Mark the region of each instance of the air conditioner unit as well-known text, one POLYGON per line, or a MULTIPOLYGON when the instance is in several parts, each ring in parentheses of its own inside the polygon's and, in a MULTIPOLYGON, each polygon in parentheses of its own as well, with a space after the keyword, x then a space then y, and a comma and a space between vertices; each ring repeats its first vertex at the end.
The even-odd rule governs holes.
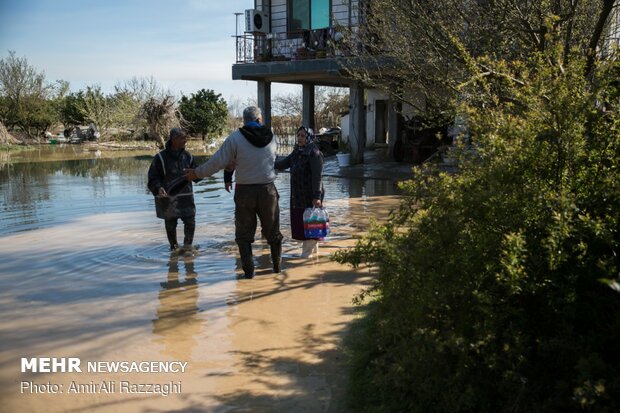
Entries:
POLYGON ((252 33, 270 33, 269 14, 260 10, 252 9, 246 9, 245 12, 246 23, 246 27, 245 31, 252 33))

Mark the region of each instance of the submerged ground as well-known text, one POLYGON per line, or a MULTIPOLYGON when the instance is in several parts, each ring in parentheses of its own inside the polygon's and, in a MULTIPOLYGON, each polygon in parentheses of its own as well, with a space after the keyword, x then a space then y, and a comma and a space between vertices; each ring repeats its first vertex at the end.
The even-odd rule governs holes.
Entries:
MULTIPOLYGON (((346 368, 341 347, 343 337, 356 312, 351 300, 373 276, 367 269, 359 271, 330 262, 329 255, 360 237, 372 217, 384 218, 399 200, 392 180, 326 176, 326 207, 331 211, 332 235, 321 246, 321 258, 314 260, 297 259, 298 244, 290 239, 288 224, 288 174, 278 174, 277 186, 281 194, 282 228, 285 238, 284 273, 271 274, 268 249, 258 235, 254 250, 259 274, 253 280, 237 280, 238 264, 234 235, 232 196, 224 191, 220 173, 195 187, 198 212, 196 242, 202 245, 197 255, 189 257, 172 255, 167 251, 162 222, 154 216, 152 198, 144 188, 150 155, 138 158, 104 154, 78 154, 69 162, 59 154, 4 164, 1 169, 0 242, 0 337, 0 393, 4 411, 121 411, 296 412, 341 411, 346 368), (186 361, 185 372, 94 372, 48 373, 21 372, 21 359, 38 357, 79 358, 82 364, 99 361, 186 361)), ((335 159, 327 159, 326 173, 337 174, 335 159)))

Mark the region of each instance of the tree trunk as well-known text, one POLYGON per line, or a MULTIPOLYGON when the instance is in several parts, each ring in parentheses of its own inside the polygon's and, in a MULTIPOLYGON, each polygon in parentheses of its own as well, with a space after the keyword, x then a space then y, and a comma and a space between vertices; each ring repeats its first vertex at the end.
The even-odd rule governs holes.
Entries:
POLYGON ((19 144, 20 142, 11 135, 6 128, 2 122, 0 122, 0 144, 19 144))
POLYGON ((618 0, 604 0, 601 11, 589 44, 588 51, 588 55, 585 72, 586 76, 589 76, 594 66, 597 51, 596 49, 602 35, 603 30, 611 12, 614 6, 614 3, 618 0))
POLYGON ((155 140, 156 143, 159 149, 162 150, 165 148, 165 141, 160 134, 152 130, 149 133, 150 138, 154 140, 155 140))

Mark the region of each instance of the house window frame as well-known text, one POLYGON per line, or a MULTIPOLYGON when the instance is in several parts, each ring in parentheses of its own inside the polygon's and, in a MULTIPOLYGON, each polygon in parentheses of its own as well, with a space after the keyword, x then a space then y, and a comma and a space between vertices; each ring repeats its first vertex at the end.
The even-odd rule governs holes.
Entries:
POLYGON ((331 27, 332 23, 331 11, 332 9, 332 0, 326 0, 329 13, 328 19, 327 26, 323 27, 312 27, 312 0, 308 0, 308 26, 310 27, 292 28, 291 24, 293 19, 293 7, 295 0, 287 0, 287 28, 289 33, 303 33, 311 30, 322 29, 331 27))

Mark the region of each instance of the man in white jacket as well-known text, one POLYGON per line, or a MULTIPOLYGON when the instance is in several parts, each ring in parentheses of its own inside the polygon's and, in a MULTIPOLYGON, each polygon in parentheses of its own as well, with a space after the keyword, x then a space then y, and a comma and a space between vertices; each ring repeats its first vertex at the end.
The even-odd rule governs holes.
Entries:
POLYGON ((273 134, 269 128, 262 125, 262 114, 260 108, 251 105, 243 111, 244 126, 229 135, 215 154, 205 163, 194 169, 187 169, 186 179, 193 180, 211 175, 234 164, 236 178, 235 203, 235 240, 238 246, 245 278, 252 278, 254 274, 254 265, 252 253, 252 246, 257 225, 257 215, 261 223, 262 234, 270 245, 273 271, 280 272, 282 244, 282 235, 279 229, 280 216, 279 203, 279 195, 274 183, 276 175, 274 169, 276 154, 276 143, 273 134))

